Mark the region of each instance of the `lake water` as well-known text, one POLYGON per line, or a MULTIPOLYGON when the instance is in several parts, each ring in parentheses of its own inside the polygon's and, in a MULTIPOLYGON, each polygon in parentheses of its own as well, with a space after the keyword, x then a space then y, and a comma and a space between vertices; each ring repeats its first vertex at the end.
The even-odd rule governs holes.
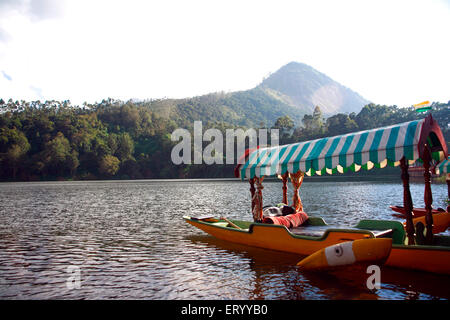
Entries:
MULTIPOLYGON (((0 299, 7 299, 434 299, 448 299, 450 295, 450 277, 381 267, 381 289, 369 290, 366 286, 366 278, 330 274, 300 273, 295 264, 302 258, 295 255, 236 245, 215 239, 183 221, 182 215, 196 216, 208 214, 251 221, 249 186, 247 182, 217 180, 163 181, 156 181, 0 183, 0 299), (71 286, 79 276, 81 288, 71 286)), ((386 182, 357 182, 305 181, 300 192, 306 213, 313 216, 322 216, 330 225, 339 226, 355 225, 359 220, 367 218, 393 219, 389 205, 402 205, 402 186, 400 181, 386 182)), ((277 203, 281 201, 281 182, 269 181, 264 184, 264 204, 277 203)), ((447 185, 432 184, 433 206, 446 207, 447 185)), ((423 184, 412 183, 411 190, 415 206, 423 208, 423 184)))

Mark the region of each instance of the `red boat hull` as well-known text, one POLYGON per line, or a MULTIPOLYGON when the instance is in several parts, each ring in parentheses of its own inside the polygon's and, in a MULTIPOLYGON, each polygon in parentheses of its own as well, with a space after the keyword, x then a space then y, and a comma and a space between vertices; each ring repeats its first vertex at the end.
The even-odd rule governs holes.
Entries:
MULTIPOLYGON (((399 214, 393 214, 393 216, 400 218, 406 218, 405 210, 404 207, 400 206, 390 206, 391 209, 396 212, 401 213, 399 214)), ((415 218, 425 216, 426 212, 425 208, 413 208, 412 217, 415 218)), ((432 209, 432 214, 436 214, 439 213, 444 212, 446 211, 442 209, 440 210, 436 209, 432 209)))

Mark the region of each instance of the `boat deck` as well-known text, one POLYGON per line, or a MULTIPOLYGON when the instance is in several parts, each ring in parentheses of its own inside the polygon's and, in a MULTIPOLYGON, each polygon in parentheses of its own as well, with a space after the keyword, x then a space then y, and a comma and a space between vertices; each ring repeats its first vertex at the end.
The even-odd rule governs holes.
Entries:
MULTIPOLYGON (((322 237, 326 231, 326 230, 331 229, 335 229, 334 227, 326 226, 299 226, 301 227, 297 227, 289 229, 290 232, 296 235, 307 236, 318 237, 322 237)), ((387 237, 391 236, 394 230, 390 229, 385 229, 387 230, 370 230, 374 234, 376 238, 387 237)), ((356 228, 351 228, 347 227, 344 229, 349 230, 360 230, 362 229, 356 228)))

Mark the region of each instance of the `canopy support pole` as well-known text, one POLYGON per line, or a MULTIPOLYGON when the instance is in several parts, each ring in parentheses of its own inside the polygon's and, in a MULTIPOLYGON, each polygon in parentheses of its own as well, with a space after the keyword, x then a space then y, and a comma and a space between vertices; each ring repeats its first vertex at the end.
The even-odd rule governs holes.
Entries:
POLYGON ((250 178, 252 179, 249 179, 250 189, 252 202, 251 204, 251 208, 252 212, 253 212, 255 205, 255 199, 254 201, 255 195, 255 185, 254 178, 250 178))
POLYGON ((296 211, 303 211, 303 206, 298 192, 301 185, 303 181, 304 176, 304 172, 299 171, 295 173, 289 173, 289 176, 291 180, 293 187, 293 203, 292 205, 296 211))
POLYGON ((431 154, 428 146, 424 151, 423 158, 422 156, 424 171, 424 177, 425 185, 424 198, 426 213, 425 219, 427 231, 426 229, 426 244, 431 245, 433 241, 433 227, 432 206, 432 202, 431 179, 430 168, 431 154))
MULTIPOLYGON (((447 173, 446 180, 448 191, 448 199, 450 199, 450 173, 447 173)), ((450 202, 447 207, 447 212, 450 212, 450 202)))
POLYGON ((282 203, 286 205, 288 205, 287 195, 287 191, 288 187, 287 186, 287 182, 289 174, 287 171, 286 173, 281 176, 282 178, 283 188, 282 186, 283 192, 283 198, 282 203))
POLYGON ((412 199, 410 191, 409 180, 408 165, 407 161, 404 156, 400 161, 401 174, 401 178, 403 183, 403 205, 405 210, 406 218, 406 229, 407 235, 408 245, 412 245, 415 244, 414 237, 414 228, 412 216, 412 210, 413 206, 412 199))
POLYGON ((252 209, 253 217, 255 222, 262 222, 263 212, 263 206, 262 191, 263 189, 262 182, 264 178, 263 177, 259 178, 254 176, 254 180, 256 184, 256 191, 254 195, 253 200, 255 204, 253 210, 252 209))

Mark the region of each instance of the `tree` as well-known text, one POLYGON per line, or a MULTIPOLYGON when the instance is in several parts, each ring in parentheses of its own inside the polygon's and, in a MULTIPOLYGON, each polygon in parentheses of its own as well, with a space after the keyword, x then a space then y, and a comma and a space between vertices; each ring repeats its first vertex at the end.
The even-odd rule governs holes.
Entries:
POLYGON ((70 172, 70 176, 73 177, 80 163, 78 157, 78 153, 76 150, 72 150, 72 151, 67 157, 66 155, 66 160, 65 164, 67 168, 70 172))
POLYGON ((377 105, 372 103, 367 105, 356 115, 355 120, 359 128, 362 130, 374 128, 382 126, 386 126, 390 124, 406 121, 408 120, 403 119, 398 119, 397 122, 392 122, 394 117, 397 112, 397 108, 395 106, 377 105))
POLYGON ((281 130, 280 131, 281 137, 286 137, 290 135, 291 133, 291 131, 294 127, 294 123, 292 119, 287 115, 284 116, 280 117, 279 117, 272 128, 281 130))
POLYGON ((24 155, 29 151, 30 145, 27 138, 22 131, 15 128, 10 129, 6 128, 0 128, 0 161, 2 164, 2 166, 9 167, 12 171, 12 178, 15 179, 16 177, 17 170, 24 155))
POLYGON ((121 107, 120 114, 121 123, 123 127, 127 128, 128 131, 135 131, 139 129, 139 125, 140 119, 139 112, 136 106, 132 105, 131 103, 127 103, 127 104, 121 107))
POLYGON ((313 111, 312 115, 305 114, 303 119, 302 121, 304 125, 306 130, 312 133, 317 134, 322 132, 323 128, 322 112, 319 106, 316 106, 313 111))
POLYGON ((99 172, 107 176, 111 176, 115 175, 119 168, 120 160, 116 157, 111 155, 107 155, 101 158, 99 165, 99 172))
POLYGON ((121 178, 132 179, 136 179, 141 177, 141 175, 139 165, 134 159, 130 159, 126 160, 120 164, 119 176, 121 176, 121 178))
POLYGON ((344 114, 338 114, 331 117, 326 120, 327 132, 328 136, 333 136, 347 133, 356 131, 358 130, 358 126, 355 121, 351 119, 348 115, 344 114))
POLYGON ((319 106, 316 106, 314 109, 312 119, 312 127, 314 131, 322 133, 323 128, 322 112, 319 106))
POLYGON ((55 137, 45 144, 45 148, 42 153, 42 158, 45 165, 48 171, 48 173, 60 176, 64 174, 66 167, 67 162, 66 161, 68 157, 71 157, 71 149, 69 141, 62 132, 58 132, 55 137))
POLYGON ((304 129, 309 132, 312 132, 313 130, 313 119, 314 119, 312 115, 306 114, 305 114, 302 120, 303 126, 304 124, 304 129))
POLYGON ((123 133, 118 136, 117 141, 117 150, 115 154, 118 158, 122 161, 132 158, 133 158, 134 148, 134 142, 130 135, 127 133, 123 133))

